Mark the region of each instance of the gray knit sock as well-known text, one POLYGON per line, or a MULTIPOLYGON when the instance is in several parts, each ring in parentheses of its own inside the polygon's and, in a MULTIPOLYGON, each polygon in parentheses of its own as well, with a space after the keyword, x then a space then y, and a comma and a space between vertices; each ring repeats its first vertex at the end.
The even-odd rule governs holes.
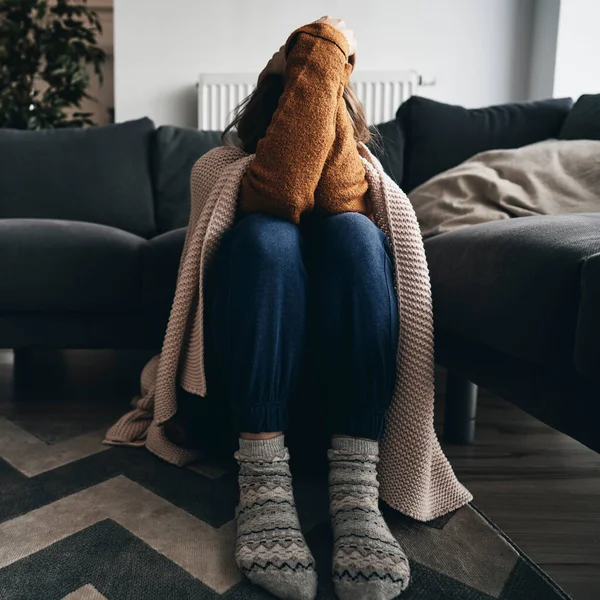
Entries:
POLYGON ((280 599, 293 600, 314 600, 317 590, 317 578, 314 559, 301 532, 293 495, 288 451, 284 444, 284 435, 270 440, 240 440, 240 450, 235 454, 240 466, 239 480, 240 500, 236 513, 237 530, 236 561, 241 571, 254 583, 263 587, 280 599))
POLYGON ((341 600, 388 600, 396 597, 407 587, 410 576, 409 564, 403 549, 391 533, 378 507, 379 494, 376 467, 378 460, 378 442, 356 438, 334 438, 329 452, 330 470, 329 480, 330 488, 330 511, 332 519, 334 539, 333 562, 333 579, 336 593, 341 600))

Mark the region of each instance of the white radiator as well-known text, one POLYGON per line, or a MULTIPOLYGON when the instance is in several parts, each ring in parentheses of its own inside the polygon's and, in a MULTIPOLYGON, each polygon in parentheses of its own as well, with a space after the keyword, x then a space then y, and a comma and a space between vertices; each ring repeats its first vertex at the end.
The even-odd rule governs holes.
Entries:
MULTIPOLYGON (((358 72, 353 74, 351 80, 359 98, 365 109, 369 126, 392 119, 399 105, 417 92, 422 78, 414 71, 358 72)), ((234 109, 243 99, 253 91, 257 78, 257 74, 200 74, 198 86, 198 128, 202 130, 223 130, 232 117, 234 109)))

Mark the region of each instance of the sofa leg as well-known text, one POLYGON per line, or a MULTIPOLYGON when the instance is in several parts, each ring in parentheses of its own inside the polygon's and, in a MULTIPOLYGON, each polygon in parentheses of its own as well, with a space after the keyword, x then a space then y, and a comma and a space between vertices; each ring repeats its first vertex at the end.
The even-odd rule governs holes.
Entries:
POLYGON ((476 385, 464 377, 449 370, 447 374, 444 431, 444 441, 453 444, 470 444, 474 443, 478 387, 476 385))

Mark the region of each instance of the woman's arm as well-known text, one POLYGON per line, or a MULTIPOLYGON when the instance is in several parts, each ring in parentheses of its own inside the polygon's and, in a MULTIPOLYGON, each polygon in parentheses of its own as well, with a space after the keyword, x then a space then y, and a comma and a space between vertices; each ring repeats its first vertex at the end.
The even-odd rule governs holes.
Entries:
POLYGON ((352 69, 348 60, 349 46, 345 35, 334 26, 324 23, 312 23, 294 31, 286 43, 286 65, 284 78, 285 88, 265 136, 257 145, 256 156, 242 181, 240 196, 241 207, 246 212, 267 212, 298 223, 301 215, 313 208, 316 189, 336 136, 336 117, 340 100, 352 69))
POLYGON ((343 98, 339 98, 335 116, 336 130, 335 139, 328 156, 318 185, 315 197, 315 210, 322 214, 338 214, 348 212, 356 212, 364 214, 370 214, 371 210, 368 200, 368 186, 363 165, 354 135, 354 129, 343 98))

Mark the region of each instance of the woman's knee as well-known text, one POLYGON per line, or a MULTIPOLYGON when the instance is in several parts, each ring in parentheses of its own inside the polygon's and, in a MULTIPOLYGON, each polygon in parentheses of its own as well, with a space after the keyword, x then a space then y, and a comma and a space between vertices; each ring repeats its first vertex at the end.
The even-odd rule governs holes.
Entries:
POLYGON ((319 238, 320 245, 326 250, 327 254, 337 261, 351 261, 358 257, 364 260, 368 258, 380 256, 385 249, 386 235, 367 217, 359 213, 345 213, 325 218, 320 225, 319 238))
POLYGON ((246 260, 258 261, 274 266, 281 264, 287 264, 291 261, 301 259, 302 254, 300 232, 297 226, 290 222, 273 216, 261 213, 253 213, 243 217, 232 232, 232 251, 236 257, 246 260))

